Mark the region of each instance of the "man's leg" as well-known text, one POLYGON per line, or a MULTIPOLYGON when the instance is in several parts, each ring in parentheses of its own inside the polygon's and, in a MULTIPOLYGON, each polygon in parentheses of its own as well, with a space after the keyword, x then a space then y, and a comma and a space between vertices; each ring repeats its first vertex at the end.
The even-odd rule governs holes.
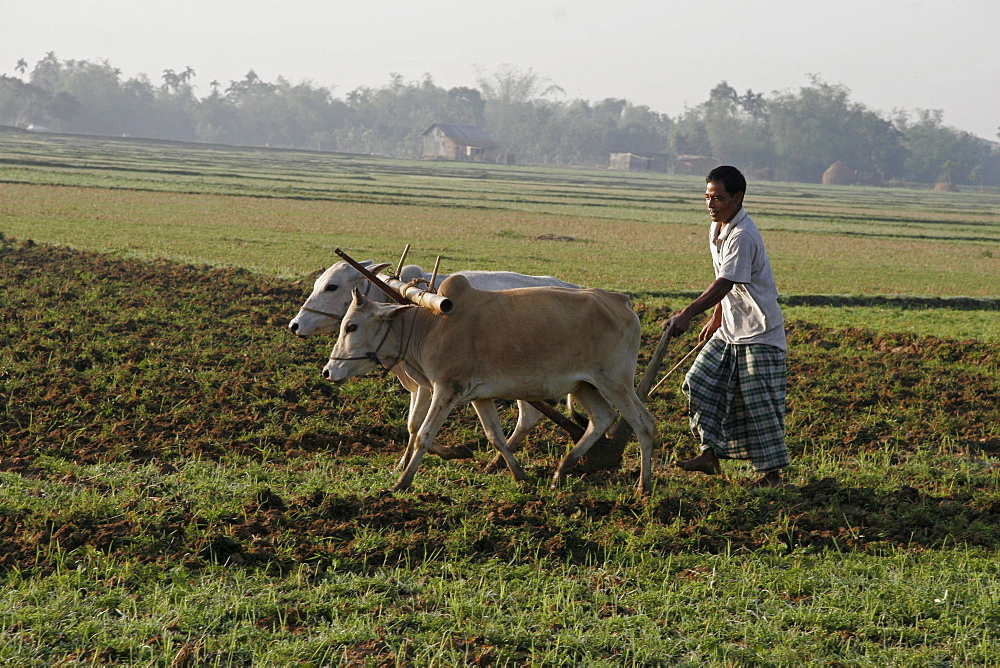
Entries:
POLYGON ((747 424, 754 445, 752 455, 753 468, 763 475, 751 484, 755 486, 776 487, 782 483, 781 470, 789 465, 789 456, 785 441, 784 422, 786 407, 786 354, 778 348, 760 345, 749 346, 740 365, 740 391, 745 409, 747 424))
POLYGON ((689 402, 689 423, 692 433, 701 441, 701 454, 691 459, 675 462, 675 466, 687 470, 713 475, 721 474, 721 466, 717 455, 712 446, 722 442, 722 424, 726 410, 726 388, 731 372, 725 343, 717 339, 711 339, 700 352, 685 378, 682 389, 689 402))

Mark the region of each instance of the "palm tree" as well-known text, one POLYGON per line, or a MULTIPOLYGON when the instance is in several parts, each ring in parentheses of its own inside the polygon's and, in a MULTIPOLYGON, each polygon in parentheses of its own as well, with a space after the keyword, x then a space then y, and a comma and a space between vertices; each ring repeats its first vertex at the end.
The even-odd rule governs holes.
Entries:
POLYGON ((164 89, 167 91, 176 90, 179 85, 180 79, 176 73, 171 69, 163 70, 162 78, 164 82, 164 89))

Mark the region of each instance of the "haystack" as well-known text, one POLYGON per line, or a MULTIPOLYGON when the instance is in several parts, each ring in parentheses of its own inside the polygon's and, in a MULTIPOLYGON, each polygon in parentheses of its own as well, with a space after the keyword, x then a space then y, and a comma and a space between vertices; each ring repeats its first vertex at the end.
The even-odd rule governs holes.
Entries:
POLYGON ((934 191, 955 192, 959 192, 959 189, 953 184, 949 182, 940 182, 934 185, 934 191))
POLYGON ((856 172, 843 162, 838 160, 831 165, 824 173, 822 177, 822 183, 825 185, 851 185, 856 182, 857 178, 856 172))

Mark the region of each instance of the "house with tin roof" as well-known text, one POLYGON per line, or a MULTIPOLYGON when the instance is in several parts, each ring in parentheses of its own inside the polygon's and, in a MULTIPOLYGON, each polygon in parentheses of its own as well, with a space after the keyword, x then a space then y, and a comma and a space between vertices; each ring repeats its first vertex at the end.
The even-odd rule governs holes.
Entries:
POLYGON ((436 123, 422 133, 423 144, 422 157, 428 159, 440 159, 470 161, 496 161, 499 146, 483 130, 474 126, 436 123))

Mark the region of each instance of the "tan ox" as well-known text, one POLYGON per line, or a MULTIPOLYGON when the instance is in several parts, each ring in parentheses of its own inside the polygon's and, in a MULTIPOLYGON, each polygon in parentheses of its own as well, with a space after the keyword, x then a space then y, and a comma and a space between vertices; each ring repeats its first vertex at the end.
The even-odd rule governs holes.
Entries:
MULTIPOLYGON (((350 304, 352 291, 356 288, 375 301, 387 302, 388 298, 356 269, 343 260, 328 267, 316 280, 311 293, 289 324, 290 331, 301 338, 336 333, 350 304)), ((460 272, 476 289, 492 291, 525 287, 554 286, 573 288, 579 287, 551 276, 534 276, 505 271, 488 271, 469 270, 460 272)), ((422 388, 397 367, 392 372, 411 394, 407 419, 408 440, 407 451, 413 451, 417 429, 423 421, 430 402, 430 388, 422 388)), ((542 414, 525 401, 517 401, 518 417, 515 427, 508 440, 512 450, 516 448, 533 427, 542 420, 542 414)), ((432 444, 429 451, 446 459, 472 457, 472 451, 464 445, 449 447, 432 444)), ((405 265, 400 273, 400 279, 407 283, 418 279, 426 283, 434 277, 417 265, 405 265)), ((359 264, 375 275, 390 265, 366 260, 359 264)), ((397 471, 404 469, 409 456, 405 451, 397 466, 397 471)), ((436 283, 445 280, 448 275, 438 275, 436 283)), ((490 465, 495 468, 500 464, 499 459, 490 465)))
POLYGON ((616 407, 637 435, 641 451, 641 470, 637 494, 651 491, 651 454, 655 421, 634 393, 634 379, 640 340, 640 324, 625 295, 601 290, 542 287, 489 292, 474 289, 463 276, 451 276, 438 290, 455 304, 449 315, 436 315, 420 307, 376 304, 354 290, 353 301, 341 324, 340 335, 322 375, 336 383, 379 367, 388 368, 400 363, 411 378, 432 391, 431 402, 405 466, 392 490, 408 489, 422 458, 453 407, 471 401, 488 437, 502 455, 515 478, 523 480, 526 476, 507 446, 493 399, 543 400, 572 393, 590 416, 590 424, 582 437, 560 463, 552 478, 553 488, 614 422, 616 407))

